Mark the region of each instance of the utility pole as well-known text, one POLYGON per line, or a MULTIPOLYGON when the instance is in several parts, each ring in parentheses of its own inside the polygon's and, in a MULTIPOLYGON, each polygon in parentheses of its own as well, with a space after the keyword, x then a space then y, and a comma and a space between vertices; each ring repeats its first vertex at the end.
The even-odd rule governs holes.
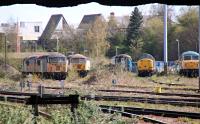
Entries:
POLYGON ((58 37, 59 36, 56 36, 57 42, 57 52, 59 52, 59 44, 58 41, 59 43, 58 37))
POLYGON ((168 59, 168 55, 167 52, 168 54, 167 45, 167 5, 164 5, 164 73, 167 74, 168 59))
POLYGON ((118 55, 118 50, 117 52, 118 47, 116 45, 115 49, 115 53, 116 51, 115 55, 118 55))
MULTIPOLYGON (((198 32, 199 36, 199 55, 200 53, 200 5, 199 8, 199 28, 198 32)), ((199 93, 200 91, 200 55, 199 57, 199 93)))
POLYGON ((176 60, 179 60, 180 56, 180 48, 179 44, 180 46, 179 41, 180 40, 176 39, 178 46, 178 56, 177 54, 178 59, 176 60))
POLYGON ((21 47, 19 36, 19 23, 17 18, 17 26, 16 24, 17 28, 17 32, 16 41, 17 43, 16 48, 16 52, 19 53, 20 53, 20 45, 21 47))
POLYGON ((5 58, 4 63, 5 61, 4 65, 5 63, 5 70, 7 70, 7 38, 5 33, 5 44, 4 42, 5 47, 4 45, 5 51, 4 50, 5 54, 5 58))

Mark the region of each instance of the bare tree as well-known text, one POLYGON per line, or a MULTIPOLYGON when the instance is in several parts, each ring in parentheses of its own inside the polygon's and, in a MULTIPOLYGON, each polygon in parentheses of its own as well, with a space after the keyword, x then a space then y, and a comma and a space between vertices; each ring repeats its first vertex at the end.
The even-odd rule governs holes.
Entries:
POLYGON ((97 18, 95 22, 91 25, 90 29, 87 31, 85 39, 86 39, 86 45, 88 50, 90 54, 90 56, 98 56, 96 57, 103 55, 105 55, 105 53, 107 49, 109 46, 108 42, 106 41, 107 31, 107 26, 105 21, 100 18, 97 18))

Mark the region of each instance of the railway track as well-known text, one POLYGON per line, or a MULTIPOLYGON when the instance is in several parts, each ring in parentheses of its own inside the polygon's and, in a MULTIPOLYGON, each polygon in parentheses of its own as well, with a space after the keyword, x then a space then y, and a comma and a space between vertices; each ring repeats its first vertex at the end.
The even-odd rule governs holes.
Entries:
POLYGON ((188 94, 174 93, 158 93, 146 91, 141 91, 127 90, 109 90, 101 89, 103 90, 99 90, 97 91, 104 92, 111 92, 126 93, 134 93, 147 94, 154 95, 169 96, 173 96, 188 97, 195 97, 200 98, 200 94, 188 94))
POLYGON ((121 101, 125 102, 129 101, 134 102, 138 102, 154 104, 166 104, 180 106, 185 106, 200 107, 200 99, 182 99, 166 98, 154 98, 138 97, 133 97, 117 96, 102 96, 98 95, 94 96, 89 95, 81 97, 81 99, 93 100, 102 101, 100 100, 105 101, 121 101))
POLYGON ((129 113, 133 114, 144 115, 153 115, 167 117, 176 118, 181 117, 185 117, 195 119, 199 119, 200 115, 200 113, 183 112, 175 111, 164 110, 154 109, 150 109, 140 108, 134 107, 118 106, 111 106, 103 105, 99 105, 100 108, 104 110, 105 109, 110 110, 108 109, 113 110, 115 110, 129 113))
MULTIPOLYGON (((159 121, 155 119, 150 118, 140 115, 149 115, 149 114, 153 115, 169 117, 174 117, 172 118, 179 117, 186 117, 195 119, 199 119, 200 115, 200 113, 179 112, 175 111, 171 111, 152 109, 148 109, 131 107, 117 106, 111 106, 101 105, 98 107, 100 107, 102 111, 106 111, 121 112, 122 114, 130 117, 131 116, 135 116, 140 117, 147 121, 149 121, 153 123, 165 124, 165 122, 159 121)), ((36 93, 28 93, 14 92, 0 91, 0 94, 4 94, 2 95, 0 95, 0 100, 5 101, 7 101, 19 103, 25 103, 28 98, 26 97, 29 96, 38 94, 36 93), (6 96, 8 95, 14 95, 12 96, 6 96)), ((130 97, 132 98, 126 97, 122 97, 116 98, 113 96, 111 96, 111 98, 107 96, 105 96, 104 99, 116 99, 123 100, 132 99, 130 100, 137 99, 134 97, 130 97)), ((39 113, 48 118, 52 118, 51 117, 48 113, 40 112, 39 113)), ((190 99, 187 101, 195 101, 195 99, 190 99)), ((138 99, 142 101, 142 98, 138 98, 138 99)), ((174 98, 174 101, 181 102, 177 100, 175 100, 174 98)), ((168 100, 163 98, 162 100, 168 100)), ((49 95, 51 94, 46 94, 49 95)), ((183 101, 185 102, 184 99, 183 101)), ((186 98, 185 100, 187 100, 186 98)))
POLYGON ((26 103, 26 99, 28 98, 23 97, 25 98, 21 97, 11 96, 2 96, 2 94, 0 97, 0 101, 10 102, 19 103, 26 103))
MULTIPOLYGON (((198 90, 199 89, 191 88, 181 88, 167 87, 162 87, 163 90, 179 90, 188 91, 192 91, 197 92, 198 90)), ((115 85, 114 87, 124 88, 128 88, 139 89, 137 88, 142 89, 146 89, 151 88, 151 89, 155 87, 150 87, 138 86, 140 87, 136 86, 132 86, 120 85, 115 85)))
POLYGON ((150 79, 149 80, 149 81, 154 83, 163 85, 174 86, 187 86, 185 84, 171 83, 166 83, 157 81, 150 79))
POLYGON ((135 117, 143 120, 146 122, 149 122, 159 124, 166 124, 168 123, 159 120, 147 117, 136 114, 134 114, 126 112, 115 110, 114 109, 100 108, 102 112, 107 113, 119 113, 123 116, 131 118, 135 117))

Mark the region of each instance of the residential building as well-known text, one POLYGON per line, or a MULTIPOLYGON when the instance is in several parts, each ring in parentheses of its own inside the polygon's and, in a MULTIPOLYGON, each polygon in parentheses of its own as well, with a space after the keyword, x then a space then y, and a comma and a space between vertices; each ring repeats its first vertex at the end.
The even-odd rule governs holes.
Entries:
POLYGON ((73 33, 70 27, 62 14, 55 14, 57 15, 52 15, 49 20, 46 27, 45 28, 39 40, 39 44, 43 46, 43 48, 48 49, 46 50, 50 50, 54 49, 55 45, 57 46, 57 51, 58 49, 58 42, 62 40, 68 41, 67 40, 72 38, 73 37, 73 33))
POLYGON ((36 42, 39 38, 40 37, 42 32, 43 32, 42 26, 42 22, 28 22, 20 21, 22 22, 12 23, 13 24, 5 23, 1 23, 0 26, 0 33, 3 34, 1 39, 6 36, 7 40, 9 41, 11 46, 12 46, 12 51, 20 52, 22 47, 24 48, 24 46, 27 47, 33 47, 33 43, 35 48, 36 42))

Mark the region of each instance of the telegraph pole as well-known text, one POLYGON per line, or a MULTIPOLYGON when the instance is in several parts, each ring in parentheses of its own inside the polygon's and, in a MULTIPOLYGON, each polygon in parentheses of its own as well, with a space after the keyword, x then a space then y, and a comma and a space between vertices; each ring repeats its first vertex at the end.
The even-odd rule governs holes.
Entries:
POLYGON ((4 48, 5 46, 4 51, 5 49, 4 53, 5 51, 5 58, 4 63, 5 61, 4 65, 5 63, 5 70, 7 70, 7 38, 5 33, 5 41, 4 46, 5 44, 4 48))
POLYGON ((180 56, 180 48, 179 41, 180 40, 176 39, 178 46, 178 53, 177 57, 178 59, 176 60, 179 60, 180 56))
POLYGON ((164 73, 167 74, 168 59, 168 56, 167 51, 168 53, 167 48, 167 5, 164 5, 164 73))

